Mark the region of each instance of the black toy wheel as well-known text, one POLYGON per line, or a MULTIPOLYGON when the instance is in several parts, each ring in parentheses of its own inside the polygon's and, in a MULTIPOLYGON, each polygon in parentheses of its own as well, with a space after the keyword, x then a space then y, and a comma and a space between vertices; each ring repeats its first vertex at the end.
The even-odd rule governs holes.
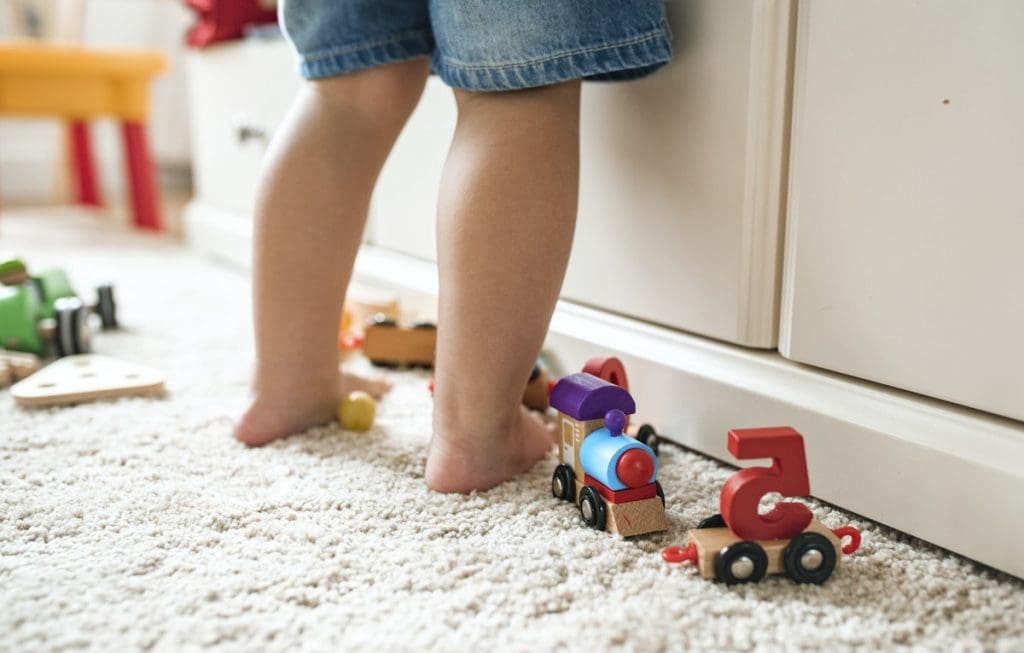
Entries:
POLYGON ((400 364, 394 361, 378 359, 372 359, 371 357, 370 362, 375 366, 380 367, 388 369, 398 369, 400 366, 400 364))
POLYGON ((696 528, 698 529, 715 528, 723 528, 727 526, 721 514, 717 513, 700 521, 696 528))
POLYGON ((654 452, 656 456, 659 453, 660 439, 656 431, 652 425, 648 424, 642 424, 639 429, 636 436, 636 440, 650 447, 654 452))
POLYGON ((528 383, 534 381, 540 377, 542 370, 539 364, 535 364, 528 379, 528 383))
POLYGON ((552 479, 552 493, 554 497, 561 500, 570 501, 574 499, 575 488, 573 471, 566 465, 560 463, 555 470, 552 479))
POLYGON ((723 582, 730 585, 735 584, 759 582, 765 574, 768 566, 767 554, 760 545, 752 541, 741 541, 722 549, 715 559, 715 568, 716 580, 723 582))
POLYGON ((378 313, 369 319, 369 325, 381 327, 396 327, 397 324, 396 320, 383 313, 378 313))
POLYGON ((594 487, 590 486, 585 486, 580 493, 579 506, 582 519, 586 525, 600 531, 605 529, 607 514, 607 510, 606 505, 603 499, 594 487))
POLYGON ((797 583, 803 583, 822 584, 830 577, 834 570, 836 563, 836 554, 835 549, 831 542, 822 534, 813 532, 804 532, 793 538, 786 548, 783 554, 783 561, 785 570, 788 576, 797 583))
POLYGON ((55 353, 59 357, 90 352, 90 335, 87 320, 87 310, 80 300, 74 297, 65 297, 54 302, 55 319, 54 344, 55 353))
POLYGON ((97 304, 95 310, 101 320, 101 325, 104 330, 116 329, 118 326, 113 286, 109 284, 104 284, 96 287, 97 299, 97 304))
POLYGON ((656 496, 660 498, 662 503, 663 507, 665 507, 665 495, 662 487, 659 480, 655 482, 656 489, 656 496))
POLYGON ((412 328, 415 329, 436 330, 436 324, 432 322, 428 321, 418 321, 412 324, 412 328))

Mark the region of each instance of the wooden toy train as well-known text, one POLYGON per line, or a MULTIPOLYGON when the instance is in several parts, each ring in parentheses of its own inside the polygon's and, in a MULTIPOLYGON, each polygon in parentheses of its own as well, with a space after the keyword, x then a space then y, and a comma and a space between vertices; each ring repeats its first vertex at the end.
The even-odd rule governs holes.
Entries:
POLYGON ((657 479, 658 467, 657 455, 649 446, 624 434, 626 416, 635 412, 635 401, 624 388, 585 372, 564 377, 551 389, 549 403, 558 412, 557 424, 559 461, 552 479, 552 495, 578 505, 584 523, 593 528, 629 536, 667 530, 663 491, 657 479))
MULTIPOLYGON (((687 547, 668 547, 661 553, 666 562, 695 564, 702 576, 730 584, 757 582, 767 574, 783 573, 797 583, 825 583, 837 567, 843 554, 852 554, 860 546, 860 533, 853 525, 831 529, 814 519, 810 510, 802 503, 780 502, 764 515, 758 509, 764 495, 775 492, 788 496, 807 496, 810 490, 802 435, 788 427, 730 430, 728 448, 737 459, 770 458, 773 466, 742 469, 731 476, 721 490, 720 513, 707 518, 690 532, 687 547)), ((629 536, 666 530, 665 495, 658 480, 658 453, 641 440, 625 436, 628 415, 635 413, 635 403, 626 386, 625 370, 616 358, 590 359, 582 372, 562 378, 550 391, 549 404, 558 411, 557 424, 559 462, 552 477, 551 488, 554 497, 575 503, 586 526, 629 536)), ((645 440, 657 436, 647 424, 639 430, 645 440)))

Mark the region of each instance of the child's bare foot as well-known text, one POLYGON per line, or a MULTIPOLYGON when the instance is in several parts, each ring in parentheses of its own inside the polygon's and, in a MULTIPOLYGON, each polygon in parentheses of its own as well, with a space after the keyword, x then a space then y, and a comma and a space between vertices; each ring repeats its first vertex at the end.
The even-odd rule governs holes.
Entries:
POLYGON ((245 413, 235 427, 234 437, 243 443, 253 446, 261 446, 279 438, 300 432, 336 419, 339 401, 343 395, 355 390, 362 390, 379 399, 391 386, 386 380, 363 377, 342 371, 336 384, 317 384, 317 390, 296 385, 268 393, 258 393, 245 413))
POLYGON ((428 488, 439 492, 464 493, 474 490, 485 490, 528 470, 549 452, 555 440, 554 426, 524 407, 520 407, 507 430, 499 428, 491 433, 436 433, 431 442, 426 465, 425 477, 428 488))

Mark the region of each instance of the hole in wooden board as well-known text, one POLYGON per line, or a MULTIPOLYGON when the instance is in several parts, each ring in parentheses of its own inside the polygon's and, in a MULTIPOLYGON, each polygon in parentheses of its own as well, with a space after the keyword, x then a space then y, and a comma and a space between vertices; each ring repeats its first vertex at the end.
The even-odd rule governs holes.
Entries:
POLYGON ((79 377, 86 378, 91 378, 96 376, 97 375, 93 372, 85 371, 87 372, 82 372, 79 377))
POLYGON ((92 363, 90 359, 78 359, 74 361, 74 364, 79 367, 83 367, 88 366, 92 363))
POLYGON ((37 387, 43 388, 47 388, 54 387, 56 384, 53 382, 48 381, 44 381, 37 384, 37 387))
POLYGON ((125 378, 133 379, 139 377, 139 374, 135 372, 130 372, 125 374, 125 378))

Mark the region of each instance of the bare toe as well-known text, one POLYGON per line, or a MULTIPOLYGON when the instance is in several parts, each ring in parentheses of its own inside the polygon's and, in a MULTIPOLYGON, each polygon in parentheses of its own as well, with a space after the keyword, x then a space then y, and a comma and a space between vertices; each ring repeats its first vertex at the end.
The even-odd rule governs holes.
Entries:
POLYGON ((341 382, 344 394, 354 391, 361 391, 366 392, 376 399, 380 399, 383 395, 391 389, 392 384, 384 378, 370 378, 347 372, 341 372, 341 382))

